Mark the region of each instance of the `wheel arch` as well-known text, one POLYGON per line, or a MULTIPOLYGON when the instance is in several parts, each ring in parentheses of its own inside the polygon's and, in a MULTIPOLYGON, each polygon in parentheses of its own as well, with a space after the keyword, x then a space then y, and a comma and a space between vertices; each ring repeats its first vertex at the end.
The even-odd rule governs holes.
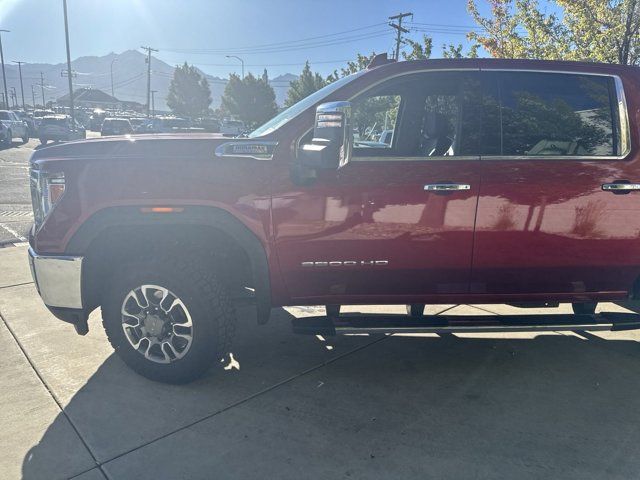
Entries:
MULTIPOLYGON (((182 235, 185 240, 191 231, 200 235, 212 235, 210 244, 212 248, 216 241, 226 237, 246 255, 255 294, 258 321, 261 325, 267 322, 271 311, 271 296, 270 273, 266 248, 262 241, 238 218, 224 209, 214 207, 190 206, 178 213, 142 213, 141 207, 111 207, 98 211, 85 221, 69 240, 64 252, 70 255, 95 256, 101 247, 101 237, 118 238, 118 234, 125 236, 130 232, 144 230, 156 234, 178 226, 182 235)), ((85 262, 83 269, 83 302, 89 311, 97 307, 96 294, 88 281, 95 272, 91 271, 91 262, 85 262)))

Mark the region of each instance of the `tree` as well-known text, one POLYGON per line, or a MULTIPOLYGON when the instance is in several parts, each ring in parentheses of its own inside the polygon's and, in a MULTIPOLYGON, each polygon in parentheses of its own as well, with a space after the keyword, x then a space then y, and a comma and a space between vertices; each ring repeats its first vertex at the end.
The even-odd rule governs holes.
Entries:
POLYGON ((640 0, 552 0, 562 11, 558 14, 547 14, 542 11, 537 0, 487 0, 491 8, 491 17, 481 17, 475 0, 468 0, 468 9, 475 22, 481 27, 481 31, 469 32, 468 38, 476 41, 486 49, 492 56, 500 58, 526 58, 594 61, 635 65, 640 64, 640 0))
POLYGON ((207 115, 209 112, 209 106, 212 100, 208 82, 195 66, 189 66, 186 62, 181 66, 176 66, 167 97, 167 105, 176 115, 190 117, 198 117, 207 115))
POLYGON ((264 73, 262 78, 257 78, 250 73, 242 79, 237 74, 231 74, 222 98, 222 107, 225 112, 237 117, 250 127, 262 124, 274 116, 278 110, 275 101, 275 94, 272 88, 264 78, 264 73))
POLYGON ((355 73, 364 69, 369 65, 371 61, 375 56, 377 52, 371 52, 369 56, 358 53, 355 61, 349 61, 346 67, 340 69, 340 73, 336 70, 331 74, 327 78, 327 83, 330 83, 342 77, 355 73))
POLYGON ((327 82, 322 77, 320 74, 312 72, 308 61, 307 60, 301 74, 297 79, 290 82, 290 87, 287 93, 287 97, 285 101, 285 106, 290 106, 305 98, 311 94, 325 86, 327 82))

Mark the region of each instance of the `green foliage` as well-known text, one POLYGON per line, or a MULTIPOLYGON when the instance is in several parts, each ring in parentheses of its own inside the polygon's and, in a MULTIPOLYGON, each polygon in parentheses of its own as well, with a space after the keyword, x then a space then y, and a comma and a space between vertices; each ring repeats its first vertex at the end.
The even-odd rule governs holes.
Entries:
POLYGON ((405 40, 405 43, 412 49, 409 53, 402 51, 402 57, 406 60, 417 60, 428 59, 431 57, 433 46, 433 42, 432 38, 428 37, 427 35, 423 35, 422 43, 409 39, 405 40))
POLYGON ((242 79, 237 74, 231 74, 222 98, 222 110, 226 113, 233 115, 243 121, 247 126, 251 127, 262 124, 273 117, 277 111, 275 100, 275 94, 272 88, 265 79, 267 79, 266 70, 261 78, 257 78, 250 73, 242 79))
POLYGON ((349 61, 346 67, 340 69, 340 73, 336 70, 331 74, 327 78, 327 83, 330 83, 342 77, 355 73, 364 69, 368 66, 371 61, 376 54, 374 51, 369 56, 358 53, 355 61, 349 61))
POLYGON ((186 62, 181 66, 177 66, 174 71, 174 75, 169 88, 169 92, 166 100, 169 107, 175 115, 190 117, 198 117, 207 115, 209 112, 209 106, 212 100, 208 82, 195 66, 189 66, 186 62))
POLYGON ((476 0, 468 0, 468 10, 481 30, 468 33, 468 38, 479 43, 494 57, 579 60, 636 65, 640 64, 640 0, 550 0, 561 9, 561 14, 546 14, 537 0, 486 0, 491 10, 491 16, 483 17, 479 12, 476 0))
POLYGON ((326 82, 320 74, 312 72, 308 61, 307 61, 299 78, 291 82, 290 85, 285 102, 286 107, 293 105, 326 85, 326 82))

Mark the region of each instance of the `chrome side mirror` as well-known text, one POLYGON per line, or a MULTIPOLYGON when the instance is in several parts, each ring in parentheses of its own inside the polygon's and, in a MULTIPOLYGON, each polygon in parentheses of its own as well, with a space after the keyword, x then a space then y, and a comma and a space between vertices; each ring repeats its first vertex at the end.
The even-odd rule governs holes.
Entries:
POLYGON ((311 143, 301 146, 299 156, 304 166, 315 169, 334 169, 342 167, 350 161, 353 150, 352 112, 350 102, 343 101, 320 104, 317 108, 313 136, 311 143))

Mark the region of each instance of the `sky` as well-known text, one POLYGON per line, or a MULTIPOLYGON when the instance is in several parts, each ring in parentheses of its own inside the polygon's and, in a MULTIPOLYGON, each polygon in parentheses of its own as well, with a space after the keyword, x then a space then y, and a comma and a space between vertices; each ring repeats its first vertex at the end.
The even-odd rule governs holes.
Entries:
MULTIPOLYGON (((285 73, 299 73, 307 59, 314 70, 326 75, 361 53, 393 51, 395 33, 387 24, 387 17, 403 12, 413 12, 413 19, 405 19, 411 29, 410 38, 419 39, 425 32, 434 38, 435 56, 441 56, 441 45, 445 43, 468 44, 464 32, 474 24, 466 10, 466 0, 146 0, 68 0, 71 57, 101 55, 149 46, 160 50, 154 55, 170 64, 187 62, 212 75, 226 77, 233 72, 240 73, 240 61, 225 55, 237 55, 244 60, 246 72, 260 74, 266 66, 270 77, 285 73)), ((11 30, 1 35, 6 62, 17 60, 32 63, 58 63, 66 60, 62 0, 0 0, 0 29, 11 30)), ((484 1, 478 0, 485 10, 484 1)))

